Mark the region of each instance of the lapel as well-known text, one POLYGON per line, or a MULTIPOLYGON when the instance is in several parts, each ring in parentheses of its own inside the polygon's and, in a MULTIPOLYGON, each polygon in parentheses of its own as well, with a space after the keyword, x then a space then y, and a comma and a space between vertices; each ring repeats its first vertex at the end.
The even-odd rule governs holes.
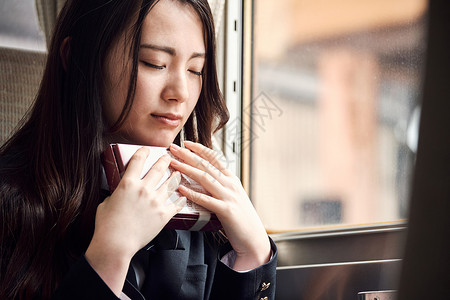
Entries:
POLYGON ((175 298, 180 290, 185 277, 189 255, 190 237, 189 232, 183 231, 163 230, 154 240, 141 250, 147 253, 149 260, 146 267, 146 276, 141 291, 137 288, 136 274, 134 268, 130 265, 124 285, 123 292, 132 300, 158 299, 175 298))
POLYGON ((131 299, 134 300, 146 300, 146 299, 128 279, 126 279, 122 292, 131 299))
POLYGON ((165 250, 149 251, 149 265, 144 284, 142 288, 142 293, 146 299, 172 299, 177 298, 184 280, 189 258, 190 246, 190 232, 186 231, 177 231, 179 240, 177 249, 173 250, 165 250))
POLYGON ((137 285, 135 273, 132 267, 130 266, 128 271, 122 292, 131 299, 134 300, 145 300, 145 298, 141 293, 136 287, 137 285))

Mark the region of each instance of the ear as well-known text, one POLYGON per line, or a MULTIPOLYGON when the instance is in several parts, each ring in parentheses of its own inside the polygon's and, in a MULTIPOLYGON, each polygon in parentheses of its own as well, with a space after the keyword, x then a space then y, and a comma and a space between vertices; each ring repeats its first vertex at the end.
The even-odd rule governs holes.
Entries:
POLYGON ((71 39, 70 37, 66 37, 63 41, 60 47, 60 59, 61 59, 64 70, 67 71, 69 55, 70 55, 70 45, 71 39))

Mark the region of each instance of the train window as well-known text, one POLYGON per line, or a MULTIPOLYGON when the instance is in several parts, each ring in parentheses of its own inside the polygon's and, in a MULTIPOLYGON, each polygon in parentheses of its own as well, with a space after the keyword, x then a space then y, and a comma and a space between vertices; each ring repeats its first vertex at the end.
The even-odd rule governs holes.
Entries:
MULTIPOLYGON (((211 1, 218 27, 219 76, 231 115, 230 121, 225 130, 216 135, 229 162, 228 167, 240 176, 269 232, 327 225, 346 224, 354 225, 399 220, 406 218, 410 177, 414 161, 419 109, 418 97, 424 46, 426 0, 371 1, 343 0, 338 2, 331 0, 284 0, 276 1, 264 0, 239 2, 218 0, 211 1)), ((45 38, 39 29, 34 0, 19 1, 7 0, 0 3, 0 46, 45 51, 45 38)))
POLYGON ((46 51, 45 38, 39 28, 37 14, 34 0, 25 0, 21 1, 9 0, 4 0, 0 2, 0 47, 15 48, 21 49, 34 50, 42 52, 46 51))
POLYGON ((407 216, 408 192, 416 150, 421 71, 425 48, 426 0, 371 1, 345 0, 283 0, 277 1, 259 0, 252 3, 252 37, 250 101, 244 102, 242 110, 242 130, 247 132, 241 142, 242 151, 248 155, 248 187, 253 201, 268 230, 278 231, 334 225, 352 225, 378 223, 402 220, 407 216))

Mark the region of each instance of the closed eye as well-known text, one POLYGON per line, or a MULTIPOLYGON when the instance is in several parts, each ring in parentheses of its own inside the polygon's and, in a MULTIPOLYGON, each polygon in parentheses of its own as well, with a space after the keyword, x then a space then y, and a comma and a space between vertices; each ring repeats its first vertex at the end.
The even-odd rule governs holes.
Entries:
POLYGON ((142 62, 145 66, 156 69, 161 70, 165 68, 165 66, 156 65, 145 61, 143 60, 141 60, 141 64, 142 62))
POLYGON ((195 75, 200 76, 202 76, 203 72, 202 71, 198 72, 193 70, 187 70, 190 72, 195 75))

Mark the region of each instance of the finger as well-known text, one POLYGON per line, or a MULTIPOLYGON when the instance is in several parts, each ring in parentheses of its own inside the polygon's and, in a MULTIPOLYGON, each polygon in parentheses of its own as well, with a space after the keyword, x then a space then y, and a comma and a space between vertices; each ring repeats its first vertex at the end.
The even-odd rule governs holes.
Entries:
POLYGON ((172 210, 172 214, 171 217, 172 217, 177 213, 181 211, 184 207, 186 207, 187 202, 187 198, 185 196, 181 196, 174 202, 168 205, 170 206, 172 210))
POLYGON ((223 163, 227 161, 225 156, 222 154, 199 143, 195 143, 190 141, 185 141, 184 145, 187 148, 212 164, 216 169, 220 170, 223 174, 227 176, 232 175, 232 173, 228 170, 226 165, 223 163))
POLYGON ((171 144, 170 149, 171 153, 177 158, 181 159, 184 162, 190 165, 200 169, 204 171, 208 170, 209 167, 213 167, 208 162, 191 151, 185 148, 182 148, 175 144, 171 144))
POLYGON ((177 190, 180 184, 181 180, 181 176, 180 172, 176 171, 171 174, 171 176, 158 188, 158 192, 160 190, 166 193, 168 196, 169 197, 177 190))
POLYGON ((164 218, 166 223, 174 216, 178 213, 185 207, 187 202, 187 198, 184 196, 180 196, 176 201, 168 203, 168 204, 164 206, 163 212, 164 218))
POLYGON ((140 178, 144 164, 149 154, 149 149, 145 147, 140 147, 134 154, 131 158, 128 164, 124 174, 123 177, 138 178, 140 178))
POLYGON ((170 164, 171 160, 171 159, 169 155, 164 155, 158 159, 156 163, 152 166, 143 179, 147 185, 157 188, 165 174, 166 175, 168 176, 168 168, 170 164))
POLYGON ((195 191, 184 186, 180 186, 178 190, 179 190, 179 192, 190 200, 203 207, 210 211, 220 215, 220 211, 221 211, 225 208, 223 202, 212 197, 195 191))
POLYGON ((225 195, 226 191, 224 187, 221 182, 219 182, 216 178, 212 176, 207 172, 191 166, 185 163, 176 160, 172 160, 171 165, 173 168, 188 176, 194 180, 198 183, 211 194, 215 197, 220 198, 225 195))
POLYGON ((222 172, 215 167, 208 161, 187 149, 182 148, 174 144, 170 148, 171 153, 177 158, 181 159, 185 163, 195 168, 207 173, 215 179, 224 184, 223 179, 222 172))

